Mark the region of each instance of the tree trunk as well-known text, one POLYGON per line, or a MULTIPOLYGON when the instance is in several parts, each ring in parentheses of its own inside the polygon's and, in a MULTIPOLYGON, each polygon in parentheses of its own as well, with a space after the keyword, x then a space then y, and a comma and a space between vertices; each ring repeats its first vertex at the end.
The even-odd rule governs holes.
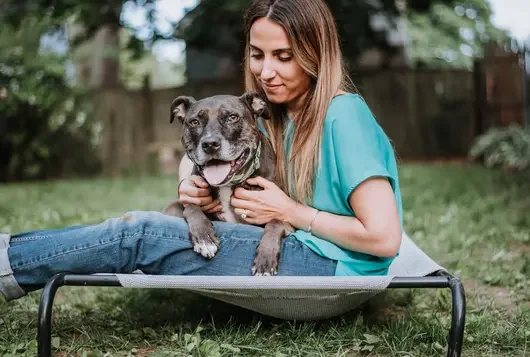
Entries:
POLYGON ((96 47, 97 51, 94 56, 92 63, 88 85, 91 88, 114 88, 119 87, 120 83, 119 78, 119 25, 111 24, 103 25, 97 32, 94 38, 94 43, 96 47))
MULTIPOLYGON (((77 83, 92 89, 105 87, 110 88, 120 87, 119 72, 119 34, 120 28, 119 24, 105 24, 98 29, 93 37, 77 46, 73 50, 73 63, 75 67, 77 83)), ((82 25, 75 23, 69 23, 68 28, 70 42, 85 31, 82 25)))

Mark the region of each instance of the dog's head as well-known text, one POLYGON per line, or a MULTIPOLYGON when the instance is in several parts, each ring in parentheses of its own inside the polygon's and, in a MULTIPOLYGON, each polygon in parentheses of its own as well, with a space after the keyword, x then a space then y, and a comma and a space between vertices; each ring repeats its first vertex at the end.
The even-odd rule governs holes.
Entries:
POLYGON ((233 176, 244 170, 253 159, 256 154, 260 137, 257 121, 258 116, 265 119, 270 118, 267 105, 257 92, 249 92, 241 96, 223 95, 208 97, 197 101, 193 97, 181 96, 175 99, 171 106, 170 123, 177 119, 183 124, 182 143, 189 158, 194 162, 202 176, 213 186, 219 186, 229 183, 233 176))

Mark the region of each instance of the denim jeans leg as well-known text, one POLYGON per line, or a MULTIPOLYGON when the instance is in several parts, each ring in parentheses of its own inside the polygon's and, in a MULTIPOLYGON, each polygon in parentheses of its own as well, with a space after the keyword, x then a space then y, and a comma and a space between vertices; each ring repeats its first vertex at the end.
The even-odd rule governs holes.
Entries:
MULTIPOLYGON (((194 252, 189 236, 187 223, 181 218, 168 216, 158 212, 133 211, 119 217, 109 219, 99 224, 19 233, 12 236, 10 247, 7 251, 8 259, 3 259, 4 263, 9 263, 15 279, 22 288, 43 286, 54 274, 61 272, 81 274, 108 273, 131 273, 139 269, 147 274, 170 274, 175 275, 194 274, 206 265, 211 264, 211 260, 206 259, 194 252)), ((254 250, 263 231, 259 228, 249 231, 245 230, 245 225, 222 224, 224 222, 215 222, 216 233, 223 241, 237 227, 245 231, 244 235, 256 234, 253 238, 248 238, 254 250)), ((235 262, 240 258, 233 256, 235 262)))
POLYGON ((156 267, 173 255, 189 250, 193 251, 188 235, 187 223, 181 218, 167 216, 157 212, 129 212, 121 217, 109 219, 99 224, 61 229, 27 232, 13 235, 8 253, 10 264, 17 282, 22 286, 43 284, 55 274, 61 272, 82 274, 105 273, 131 273, 136 270, 157 271, 156 267))
MULTIPOLYGON (((99 224, 51 230, 43 230, 19 233, 11 236, 10 247, 4 244, 3 257, 0 253, 0 267, 6 267, 4 276, 0 276, 0 290, 8 299, 20 295, 20 286, 25 289, 44 285, 54 274, 61 272, 83 274, 106 273, 130 273, 139 270, 147 274, 180 275, 250 275, 256 248, 263 233, 263 228, 254 226, 221 222, 214 222, 215 231, 221 242, 220 248, 214 259, 207 259, 194 252, 189 236, 187 223, 181 218, 168 216, 158 212, 133 211, 121 217, 109 219, 99 224)), ((334 275, 336 262, 319 256, 293 237, 289 237, 283 240, 280 259, 279 275, 334 275)))

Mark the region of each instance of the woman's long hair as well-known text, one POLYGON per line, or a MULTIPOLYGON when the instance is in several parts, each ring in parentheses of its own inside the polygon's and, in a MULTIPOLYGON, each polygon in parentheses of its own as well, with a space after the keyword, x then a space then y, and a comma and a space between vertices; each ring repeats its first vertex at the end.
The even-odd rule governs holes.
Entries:
POLYGON ((348 92, 356 91, 348 75, 344 65, 335 21, 329 9, 323 0, 253 0, 245 15, 245 28, 246 44, 244 65, 245 69, 245 87, 247 91, 256 90, 266 96, 259 82, 250 70, 250 28, 257 19, 266 17, 282 26, 287 33, 294 58, 311 78, 311 84, 301 109, 294 120, 296 125, 290 157, 286 159, 284 152, 284 140, 283 133, 286 108, 284 104, 271 104, 272 119, 263 121, 275 151, 277 159, 275 171, 278 185, 294 199, 303 203, 310 204, 313 198, 314 178, 320 155, 321 138, 328 105, 339 89, 348 92))

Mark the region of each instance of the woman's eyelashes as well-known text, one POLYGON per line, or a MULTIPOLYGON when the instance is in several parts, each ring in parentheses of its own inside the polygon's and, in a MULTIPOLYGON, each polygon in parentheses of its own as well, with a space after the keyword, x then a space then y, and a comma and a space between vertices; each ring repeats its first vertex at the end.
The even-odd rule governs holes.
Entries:
MULTIPOLYGON (((291 55, 279 54, 281 55, 276 55, 276 57, 279 61, 284 62, 288 62, 292 60, 292 56, 291 55)), ((263 59, 264 55, 260 53, 251 53, 251 57, 256 60, 259 60, 263 59)))

